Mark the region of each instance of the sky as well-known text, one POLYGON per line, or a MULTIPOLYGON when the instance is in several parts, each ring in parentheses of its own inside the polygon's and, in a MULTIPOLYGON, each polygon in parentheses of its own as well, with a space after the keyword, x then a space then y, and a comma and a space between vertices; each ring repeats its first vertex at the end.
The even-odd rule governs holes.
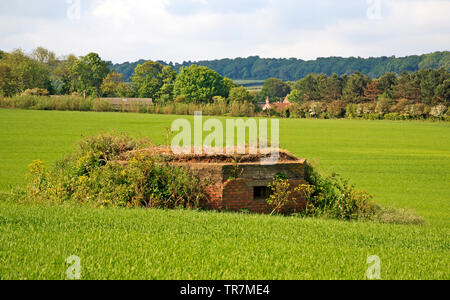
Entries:
POLYGON ((298 58, 307 60, 332 56, 351 57, 404 56, 450 50, 450 0, 39 0, 0 0, 0 49, 6 51, 20 48, 28 52, 40 45, 61 55, 74 54, 79 56, 96 51, 104 59, 117 63, 147 59, 177 62, 255 56, 274 58, 298 58))

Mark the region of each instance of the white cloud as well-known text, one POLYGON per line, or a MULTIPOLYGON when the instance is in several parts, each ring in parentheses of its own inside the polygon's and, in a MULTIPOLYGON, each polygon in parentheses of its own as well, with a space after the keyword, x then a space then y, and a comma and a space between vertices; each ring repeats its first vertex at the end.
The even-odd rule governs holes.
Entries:
MULTIPOLYGON (((450 13, 450 0, 383 0, 382 20, 369 20, 361 9, 368 6, 358 6, 358 10, 351 13, 352 17, 340 15, 329 18, 330 11, 323 11, 324 19, 311 27, 308 20, 297 19, 295 12, 289 11, 290 6, 300 9, 298 2, 257 0, 260 5, 248 9, 230 10, 230 6, 225 9, 198 9, 184 14, 170 12, 175 0, 97 0, 87 7, 79 20, 0 16, 0 49, 10 50, 19 46, 28 50, 41 45, 62 54, 73 53, 80 55, 93 51, 100 53, 104 58, 117 62, 135 60, 142 58, 182 61, 256 55, 267 57, 297 57, 305 59, 328 56, 358 56, 405 55, 450 49, 450 24, 447 20, 450 13)), ((190 0, 201 2, 199 7, 208 7, 210 0, 190 0)), ((362 4, 359 0, 342 2, 350 8, 352 2, 362 4)), ((326 7, 326 0, 321 0, 318 7, 326 7)), ((315 13, 320 16, 323 12, 316 7, 315 13)))

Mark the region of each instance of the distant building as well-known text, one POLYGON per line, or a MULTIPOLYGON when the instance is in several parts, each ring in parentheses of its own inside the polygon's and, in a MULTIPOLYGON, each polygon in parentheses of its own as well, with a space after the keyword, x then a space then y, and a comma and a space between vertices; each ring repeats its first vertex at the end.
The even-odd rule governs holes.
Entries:
POLYGON ((270 100, 268 96, 266 99, 266 103, 263 107, 263 111, 271 110, 273 109, 281 111, 291 106, 293 104, 288 100, 288 96, 286 96, 285 100, 282 102, 270 103, 270 100))

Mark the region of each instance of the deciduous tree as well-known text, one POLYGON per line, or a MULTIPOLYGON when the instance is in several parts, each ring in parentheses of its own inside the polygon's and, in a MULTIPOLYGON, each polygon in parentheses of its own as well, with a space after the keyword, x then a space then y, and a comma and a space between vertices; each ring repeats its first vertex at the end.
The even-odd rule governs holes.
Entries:
POLYGON ((219 96, 226 97, 229 92, 228 88, 224 82, 224 78, 215 71, 203 66, 193 65, 189 67, 183 67, 178 75, 174 85, 174 91, 175 97, 184 97, 186 102, 190 103, 195 102, 199 103, 204 102, 211 102, 214 96, 219 96))
POLYGON ((16 86, 14 86, 14 79, 10 67, 2 63, 0 63, 0 96, 3 96, 8 97, 14 95, 16 92, 16 86))
POLYGON ((143 98, 151 98, 155 99, 157 98, 161 88, 164 84, 163 79, 163 66, 156 62, 152 61, 148 61, 143 64, 138 65, 135 70, 135 72, 131 79, 137 91, 137 96, 143 98))
POLYGON ((366 84, 366 88, 364 90, 364 96, 363 98, 365 101, 372 102, 376 101, 381 93, 381 92, 378 88, 378 82, 375 80, 373 80, 366 84))
POLYGON ((110 71, 107 63, 101 59, 99 55, 95 53, 90 53, 76 61, 73 66, 73 72, 77 79, 77 86, 78 92, 82 93, 86 98, 86 95, 96 96, 100 96, 100 88, 104 78, 108 75, 110 71))
POLYGON ((279 79, 275 78, 270 78, 265 81, 261 94, 262 93, 263 98, 268 97, 272 99, 281 99, 287 96, 290 92, 290 86, 286 83, 279 79))
POLYGON ((249 103, 254 102, 255 98, 253 96, 246 88, 241 86, 242 87, 238 87, 232 88, 229 94, 229 99, 228 97, 229 102, 238 102, 242 103, 247 102, 249 103))

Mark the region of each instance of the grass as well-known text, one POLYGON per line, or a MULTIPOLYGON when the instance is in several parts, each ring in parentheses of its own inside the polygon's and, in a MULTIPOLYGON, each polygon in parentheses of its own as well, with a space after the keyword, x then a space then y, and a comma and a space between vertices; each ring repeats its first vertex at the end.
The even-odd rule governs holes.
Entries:
MULTIPOLYGON (((413 209, 426 218, 427 226, 410 226, 364 223, 350 223, 325 220, 287 218, 206 212, 144 210, 100 209, 64 206, 58 207, 24 206, 0 200, 0 279, 65 279, 65 259, 74 254, 82 259, 83 279, 364 279, 367 255, 378 255, 382 260, 382 279, 450 279, 449 261, 450 247, 450 123, 330 120, 281 120, 281 145, 296 155, 318 161, 325 172, 336 171, 353 180, 359 187, 375 195, 375 201, 381 204, 413 209)), ((125 131, 138 136, 151 136, 156 143, 163 143, 165 130, 178 116, 106 113, 53 112, 10 110, 0 110, 0 193, 7 193, 12 186, 25 183, 23 177, 31 160, 39 158, 50 164, 72 150, 73 144, 82 137, 112 130, 125 131)))
POLYGON ((234 83, 238 85, 246 87, 249 90, 258 91, 262 90, 263 86, 264 86, 265 80, 234 80, 234 83))

